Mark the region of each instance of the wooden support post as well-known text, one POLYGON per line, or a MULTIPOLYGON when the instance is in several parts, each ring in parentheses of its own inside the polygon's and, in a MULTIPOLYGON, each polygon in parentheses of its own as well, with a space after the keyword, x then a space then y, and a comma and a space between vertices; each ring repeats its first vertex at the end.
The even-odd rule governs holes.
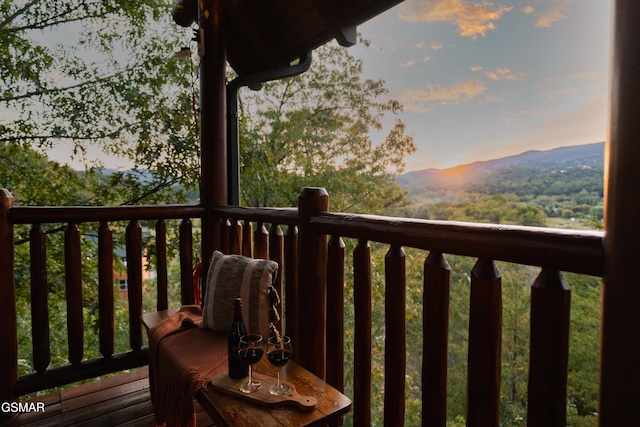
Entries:
POLYGON ((299 195, 299 274, 298 303, 300 312, 298 335, 298 355, 296 359, 300 364, 320 378, 325 380, 326 340, 326 282, 327 260, 327 236, 319 234, 312 230, 309 224, 310 217, 318 213, 328 211, 329 205, 329 196, 324 188, 304 188, 299 195))
POLYGON ((601 344, 600 396, 599 422, 601 426, 619 426, 630 425, 640 420, 640 370, 638 366, 640 350, 640 340, 637 332, 640 328, 640 278, 637 265, 640 254, 640 166, 640 127, 637 122, 640 109, 640 50, 637 45, 640 38, 640 3, 636 0, 615 0, 614 5, 614 17, 609 132, 605 152, 605 234, 604 238, 605 262, 603 281, 603 312, 601 344))
POLYGON ((199 5, 201 39, 200 43, 204 50, 204 55, 201 59, 200 68, 201 160, 201 203, 205 209, 202 221, 202 277, 207 277, 209 263, 214 250, 220 249, 220 241, 221 219, 214 216, 212 210, 215 206, 226 205, 228 200, 226 122, 226 43, 224 37, 222 0, 200 0, 199 5))
MULTIPOLYGON (((0 189, 0 273, 0 320, 0 361, 0 402, 17 400, 13 391, 18 375, 17 323, 16 318, 14 260, 14 239, 13 226, 8 219, 8 213, 13 204, 13 197, 6 189, 0 189)), ((10 418, 12 414, 0 412, 0 422, 10 418)))

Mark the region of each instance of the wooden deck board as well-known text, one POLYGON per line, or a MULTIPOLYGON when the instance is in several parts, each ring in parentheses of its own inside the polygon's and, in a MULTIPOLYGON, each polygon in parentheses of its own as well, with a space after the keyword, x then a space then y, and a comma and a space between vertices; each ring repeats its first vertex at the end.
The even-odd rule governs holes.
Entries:
MULTIPOLYGON (((9 421, 0 423, 0 427, 18 427, 22 426, 37 427, 44 427, 79 426, 90 425, 112 427, 148 427, 156 426, 149 394, 148 367, 142 369, 93 382, 69 388, 44 396, 32 399, 33 402, 45 402, 45 413, 24 413, 9 421)), ((214 424, 198 403, 194 401, 197 415, 197 427, 212 427, 214 424)))

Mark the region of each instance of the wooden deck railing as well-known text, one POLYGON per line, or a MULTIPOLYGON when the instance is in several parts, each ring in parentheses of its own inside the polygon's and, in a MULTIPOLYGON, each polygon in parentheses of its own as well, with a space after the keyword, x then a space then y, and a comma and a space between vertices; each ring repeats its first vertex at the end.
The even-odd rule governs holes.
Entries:
MULTIPOLYGON (((499 421, 501 366, 502 304, 501 277, 495 260, 540 267, 540 272, 531 286, 529 373, 527 414, 529 425, 566 426, 570 291, 561 275, 562 271, 599 276, 603 274, 603 233, 500 225, 463 223, 335 213, 328 212, 328 197, 322 189, 305 189, 301 194, 299 219, 292 210, 233 208, 217 208, 214 213, 236 227, 239 220, 257 221, 261 230, 265 223, 275 224, 271 228, 278 236, 280 224, 288 224, 287 236, 298 234, 298 281, 285 277, 286 331, 292 336, 298 361, 339 389, 344 386, 344 290, 345 248, 342 238, 352 238, 358 241, 353 253, 353 295, 355 316, 353 425, 371 425, 372 341, 372 307, 384 304, 385 322, 384 425, 402 425, 404 421, 406 358, 405 299, 407 287, 404 247, 429 250, 424 263, 422 394, 422 424, 442 426, 446 425, 447 350, 450 267, 443 254, 475 257, 478 261, 469 273, 471 280, 467 390, 467 425, 497 426, 499 421), (389 248, 385 260, 385 301, 372 301, 371 242, 387 244, 389 248)), ((271 233, 266 237, 263 232, 255 235, 264 242, 281 240, 271 233)), ((296 260, 290 255, 284 258, 286 265, 296 265, 296 260)), ((296 254, 293 237, 285 248, 296 254)))
POLYGON ((5 400, 42 390, 127 369, 146 365, 148 361, 147 349, 143 345, 143 338, 140 320, 143 302, 143 249, 141 220, 154 220, 157 274, 157 310, 167 309, 167 235, 165 219, 181 219, 179 236, 182 300, 184 304, 194 303, 192 277, 193 259, 191 219, 202 217, 203 208, 190 205, 105 207, 12 207, 12 197, 5 189, 0 196, 2 211, 0 218, 1 265, 0 290, 2 295, 0 314, 3 374, 0 392, 0 400, 5 400), (66 300, 66 318, 68 342, 69 365, 49 368, 51 361, 49 311, 49 288, 47 268, 47 236, 43 224, 64 224, 64 277, 66 300), (18 376, 18 370, 14 266, 14 240, 13 225, 26 224, 31 226, 29 235, 30 257, 29 263, 31 292, 33 373, 18 376), (128 297, 129 351, 114 354, 114 238, 109 222, 126 221, 126 254, 128 297), (82 256, 98 255, 99 349, 102 357, 86 360, 84 353, 85 332, 83 306, 82 256), (83 253, 79 224, 92 223, 97 237, 97 254, 83 253))
MULTIPOLYGON (((293 339, 297 361, 339 389, 344 389, 344 288, 346 256, 343 237, 358 240, 353 252, 354 348, 354 425, 371 425, 372 307, 384 304, 385 320, 384 425, 403 425, 405 404, 406 348, 405 296, 407 289, 404 248, 426 249, 424 267, 422 407, 423 425, 446 425, 447 349, 450 268, 443 254, 462 255, 478 259, 472 270, 469 320, 467 425, 498 426, 500 393, 502 313, 501 277, 494 261, 503 261, 540 267, 541 271, 531 287, 528 411, 530 425, 565 425, 569 310, 570 291, 559 272, 564 271, 600 276, 603 272, 602 233, 509 226, 432 221, 328 212, 328 196, 323 189, 304 189, 297 209, 218 207, 212 213, 222 220, 221 251, 276 260, 282 267, 277 285, 283 298, 284 329, 293 339), (385 301, 372 301, 371 242, 389 245, 385 261, 385 301)), ((95 222, 100 223, 100 287, 111 289, 109 253, 113 251, 107 221, 130 220, 127 230, 128 267, 140 271, 141 246, 138 220, 159 219, 157 227, 159 260, 162 256, 164 218, 183 218, 181 253, 184 271, 190 271, 191 249, 189 218, 203 217, 201 206, 102 208, 11 208, 5 198, 0 225, 1 264, 4 268, 12 262, 5 254, 13 245, 13 239, 7 241, 12 224, 32 224, 32 279, 35 292, 32 304, 36 313, 46 311, 46 292, 42 245, 43 234, 38 223, 68 222, 65 234, 69 270, 77 269, 79 252, 76 223, 95 222)), ((43 353, 34 363, 38 372, 3 383, 1 398, 28 392, 146 363, 146 352, 141 347, 139 322, 141 281, 133 270, 129 274, 136 283, 130 284, 131 352, 112 356, 109 328, 112 324, 113 303, 106 297, 100 302, 101 324, 100 344, 104 359, 82 361, 82 352, 76 348, 69 366, 47 370, 46 316, 34 319, 33 346, 43 353)), ((1 342, 11 342, 14 330, 4 328, 12 322, 3 307, 11 307, 4 292, 11 287, 6 277, 0 277, 3 299, 1 342)), ((76 278, 71 274, 67 281, 69 312, 81 309, 76 278)), ((81 316, 69 324, 70 342, 82 340, 81 316)), ((164 274, 159 271, 158 309, 166 307, 164 274)), ((3 366, 16 365, 16 355, 3 353, 3 366)), ((186 290, 182 302, 190 302, 186 290)))

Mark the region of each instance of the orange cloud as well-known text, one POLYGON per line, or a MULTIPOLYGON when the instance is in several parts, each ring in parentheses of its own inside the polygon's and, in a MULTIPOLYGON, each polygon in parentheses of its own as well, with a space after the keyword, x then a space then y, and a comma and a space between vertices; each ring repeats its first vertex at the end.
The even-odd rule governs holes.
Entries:
POLYGON ((505 12, 511 11, 512 7, 495 7, 488 1, 478 4, 473 4, 460 0, 436 0, 432 1, 419 0, 409 3, 399 11, 400 18, 409 22, 448 22, 457 26, 460 35, 466 37, 470 37, 474 39, 479 35, 485 36, 486 32, 496 29, 494 22, 499 20, 505 12))
POLYGON ((519 80, 525 76, 525 73, 514 73, 507 68, 497 68, 492 71, 486 71, 485 73, 489 79, 496 81, 501 80, 519 80))
POLYGON ((411 90, 400 94, 399 99, 403 103, 406 110, 417 112, 422 112, 430 110, 429 104, 454 105, 463 102, 471 100, 481 95, 487 89, 478 79, 470 79, 461 82, 455 83, 447 87, 435 85, 429 85, 423 89, 411 90))
POLYGON ((530 14, 534 13, 535 10, 534 9, 532 6, 526 6, 522 8, 522 13, 526 14, 530 14))
POLYGON ((552 6, 548 9, 538 15, 534 26, 537 28, 546 28, 551 27, 553 23, 566 19, 567 15, 565 13, 569 11, 571 2, 572 4, 576 0, 551 0, 552 6))

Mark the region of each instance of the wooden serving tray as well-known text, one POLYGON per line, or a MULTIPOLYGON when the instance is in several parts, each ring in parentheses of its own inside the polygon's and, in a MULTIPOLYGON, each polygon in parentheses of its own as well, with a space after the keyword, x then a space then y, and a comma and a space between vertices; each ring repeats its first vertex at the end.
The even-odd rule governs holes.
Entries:
POLYGON ((254 371, 253 374, 254 381, 258 381, 262 383, 262 387, 254 393, 243 393, 239 389, 243 382, 247 382, 248 378, 238 379, 238 380, 230 378, 227 373, 222 374, 217 376, 211 380, 211 386, 215 389, 231 395, 237 398, 269 407, 275 407, 289 405, 296 406, 303 410, 309 411, 314 409, 317 403, 317 399, 312 396, 302 396, 297 392, 295 387, 292 383, 285 381, 281 381, 282 384, 287 384, 291 387, 291 391, 287 395, 279 396, 271 395, 268 390, 272 384, 276 384, 276 380, 272 377, 261 374, 254 371))

